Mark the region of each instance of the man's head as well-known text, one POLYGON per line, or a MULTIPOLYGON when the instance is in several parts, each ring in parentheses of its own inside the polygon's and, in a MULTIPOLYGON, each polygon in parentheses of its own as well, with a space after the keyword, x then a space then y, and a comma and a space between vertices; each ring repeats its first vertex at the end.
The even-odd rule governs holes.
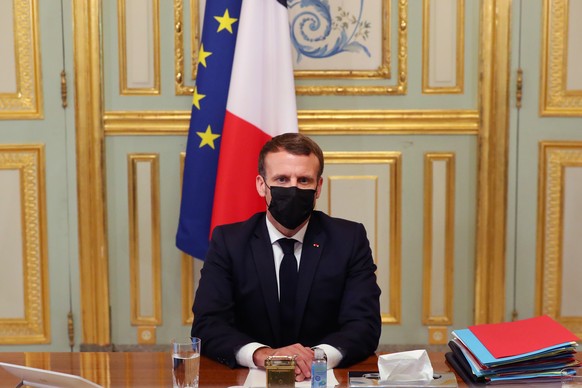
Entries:
POLYGON ((321 192, 323 165, 323 153, 318 145, 314 141, 303 135, 296 133, 289 133, 275 137, 265 144, 259 155, 259 174, 256 178, 256 187, 259 194, 266 199, 269 220, 285 235, 291 236, 306 223, 321 192))
POLYGON ((264 145, 259 154, 258 169, 259 175, 265 177, 265 158, 267 154, 284 151, 294 155, 299 155, 308 156, 312 154, 316 157, 319 163, 318 174, 317 178, 321 178, 324 167, 324 160, 322 151, 318 144, 308 137, 298 133, 284 133, 273 138, 264 145))

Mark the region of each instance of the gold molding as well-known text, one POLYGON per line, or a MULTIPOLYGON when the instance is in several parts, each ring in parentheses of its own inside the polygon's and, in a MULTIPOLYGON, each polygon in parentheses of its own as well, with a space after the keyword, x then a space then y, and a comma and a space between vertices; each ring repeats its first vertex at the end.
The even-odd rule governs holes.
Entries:
POLYGON ((423 274, 423 296, 422 321, 424 325, 452 325, 453 321, 454 255, 454 233, 455 227, 454 223, 455 203, 455 155, 451 153, 426 153, 424 159, 424 209, 423 274), (433 201, 434 183, 433 166, 435 161, 444 161, 446 165, 446 188, 444 236, 445 240, 444 247, 444 291, 443 295, 444 315, 440 316, 431 315, 432 300, 431 296, 433 259, 432 255, 433 243, 433 213, 434 205, 433 201))
POLYGON ((160 240, 161 236, 160 225, 159 171, 159 154, 128 153, 128 190, 130 271, 130 301, 131 325, 161 325, 162 321, 161 304, 161 257, 160 240), (139 179, 137 169, 140 163, 148 164, 150 169, 149 184, 149 192, 151 217, 149 221, 151 226, 151 242, 151 279, 146 282, 141 276, 139 247, 140 243, 139 216, 139 179), (142 279, 145 284, 143 287, 152 288, 152 297, 153 315, 146 316, 141 314, 140 294, 142 287, 142 279))
POLYGON ((199 0, 190 0, 190 34, 191 58, 191 76, 192 80, 195 80, 197 75, 198 58, 199 48, 199 43, 201 42, 200 19, 199 0))
MULTIPOLYGON (((174 66, 175 72, 174 77, 175 95, 191 95, 193 92, 193 86, 189 86, 185 85, 185 67, 184 63, 185 59, 184 40, 184 0, 174 0, 174 66)), ((200 41, 200 37, 199 14, 199 0, 190 0, 191 40, 191 70, 192 80, 195 80, 196 76, 198 59, 198 53, 200 41)))
POLYGON ((427 328, 428 334, 428 339, 429 345, 446 345, 448 342, 448 330, 447 326, 430 326, 427 328))
POLYGON ((80 285, 82 320, 82 344, 109 345, 110 339, 109 286, 106 202, 104 172, 104 134, 102 124, 103 102, 100 34, 101 18, 101 0, 72 0, 75 79, 75 114, 77 177, 80 285))
POLYGON ((141 325, 137 327, 137 343, 140 345, 155 345, 157 341, 156 326, 145 325, 141 325))
MULTIPOLYGON (((317 79, 332 78, 352 79, 356 78, 373 79, 391 79, 391 60, 392 56, 391 51, 391 0, 381 0, 382 6, 382 16, 381 20, 386 23, 382 27, 382 50, 382 64, 375 70, 298 70, 294 71, 295 77, 299 79, 304 78, 313 78, 317 79)), ((406 6, 404 3, 399 3, 399 7, 406 6)))
POLYGON ((509 97, 511 26, 511 0, 486 0, 481 2, 480 53, 479 107, 481 118, 481 130, 479 136, 479 156, 477 202, 477 213, 474 324, 501 322, 505 320, 505 279, 506 221, 507 217, 506 210, 508 186, 509 97))
POLYGON ((539 144, 538 210, 537 235, 536 292, 535 296, 536 304, 536 315, 546 314, 552 316, 571 330, 578 336, 582 336, 582 317, 561 316, 562 264, 562 252, 564 209, 564 168, 569 167, 582 167, 582 141, 561 142, 544 141, 539 144))
POLYGON ((387 236, 390 242, 390 251, 388 261, 390 269, 390 284, 389 297, 390 303, 387 314, 382 313, 382 323, 389 324, 399 324, 401 321, 401 279, 402 275, 401 268, 401 227, 402 223, 401 214, 401 203, 402 187, 401 183, 402 169, 401 152, 324 152, 325 164, 385 164, 390 166, 390 186, 391 190, 389 199, 390 205, 390 235, 387 236))
MULTIPOLYGON (((303 133, 313 135, 328 134, 332 135, 351 134, 420 134, 433 135, 437 134, 462 135, 477 135, 479 131, 479 115, 477 111, 471 110, 323 110, 304 110, 298 112, 299 130, 303 133)), ((190 112, 182 111, 108 111, 104 116, 105 135, 109 136, 118 135, 187 135, 190 117, 190 112)))
POLYGON ((543 13, 541 68, 540 97, 540 116, 582 116, 582 91, 568 91, 566 87, 567 67, 568 12, 568 0, 544 0, 543 13))
MULTIPOLYGON (((193 323, 193 315, 192 308, 194 300, 194 294, 195 290, 194 285, 195 280, 194 275, 194 258, 181 251, 181 302, 182 322, 184 325, 193 323)), ((185 159, 185 152, 180 152, 180 194, 182 191, 183 175, 185 159)))
POLYGON ((398 35, 397 62, 396 81, 396 85, 368 85, 364 86, 338 85, 296 85, 295 89, 298 95, 384 95, 388 94, 393 95, 403 95, 407 93, 408 73, 407 65, 408 53, 408 0, 398 0, 398 21, 397 25, 398 35))
POLYGON ((429 53, 430 31, 430 4, 431 0, 423 0, 423 22, 422 63, 422 94, 461 94, 464 90, 464 47, 465 35, 464 30, 465 0, 457 0, 456 35, 456 82, 455 86, 438 87, 429 85, 429 73, 430 57, 429 53))
POLYGON ((0 344, 41 344, 50 343, 51 337, 47 250, 45 168, 44 145, 30 145, 0 145, 0 170, 19 170, 20 183, 23 253, 22 261, 23 275, 22 283, 24 288, 24 318, 0 318, 0 344))
POLYGON ((44 118, 43 107, 41 63, 39 41, 38 0, 12 0, 14 8, 14 21, 16 88, 16 93, 0 93, 0 119, 40 119, 44 118))
POLYGON ((119 44, 118 48, 119 68, 119 89, 121 95, 160 95, 160 35, 159 0, 148 0, 152 2, 153 24, 153 78, 153 87, 147 88, 130 88, 127 84, 127 48, 126 19, 127 15, 126 10, 126 0, 118 0, 118 40, 119 44))

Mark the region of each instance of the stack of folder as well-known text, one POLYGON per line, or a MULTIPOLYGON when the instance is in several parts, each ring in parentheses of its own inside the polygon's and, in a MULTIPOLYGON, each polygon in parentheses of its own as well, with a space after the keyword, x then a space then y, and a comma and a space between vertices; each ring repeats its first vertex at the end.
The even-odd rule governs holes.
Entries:
POLYGON ((577 359, 577 336, 547 315, 534 318, 511 322, 478 325, 452 332, 453 338, 449 343, 452 352, 446 353, 446 358, 449 363, 466 382, 471 384, 488 383, 526 383, 530 384, 549 381, 559 382, 563 372, 573 375, 581 364, 577 359))

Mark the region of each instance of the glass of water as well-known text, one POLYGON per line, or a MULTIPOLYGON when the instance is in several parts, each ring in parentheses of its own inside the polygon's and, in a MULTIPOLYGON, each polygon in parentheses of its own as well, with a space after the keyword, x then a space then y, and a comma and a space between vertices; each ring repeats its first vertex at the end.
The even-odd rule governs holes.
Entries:
POLYGON ((173 339, 171 343, 172 347, 172 367, 173 387, 182 388, 198 388, 199 378, 200 354, 201 342, 200 338, 192 337, 185 337, 187 338, 173 339))

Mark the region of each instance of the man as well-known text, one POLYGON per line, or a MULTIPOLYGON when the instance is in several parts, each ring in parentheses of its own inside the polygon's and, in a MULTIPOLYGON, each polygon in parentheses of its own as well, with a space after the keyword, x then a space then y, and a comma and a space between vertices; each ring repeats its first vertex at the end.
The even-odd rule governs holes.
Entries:
POLYGON ((312 347, 321 347, 328 356, 328 367, 347 366, 367 358, 376 350, 381 330, 379 300, 380 290, 376 282, 375 267, 364 227, 358 223, 331 217, 313 209, 321 191, 324 162, 322 151, 314 141, 300 134, 290 133, 277 136, 265 144, 259 155, 259 174, 256 178, 256 187, 260 196, 265 198, 268 211, 256 214, 244 222, 215 227, 193 306, 194 318, 191 334, 202 339, 202 353, 230 366, 263 367, 265 359, 271 355, 296 355, 296 381, 310 378, 310 367, 314 353, 312 347))

